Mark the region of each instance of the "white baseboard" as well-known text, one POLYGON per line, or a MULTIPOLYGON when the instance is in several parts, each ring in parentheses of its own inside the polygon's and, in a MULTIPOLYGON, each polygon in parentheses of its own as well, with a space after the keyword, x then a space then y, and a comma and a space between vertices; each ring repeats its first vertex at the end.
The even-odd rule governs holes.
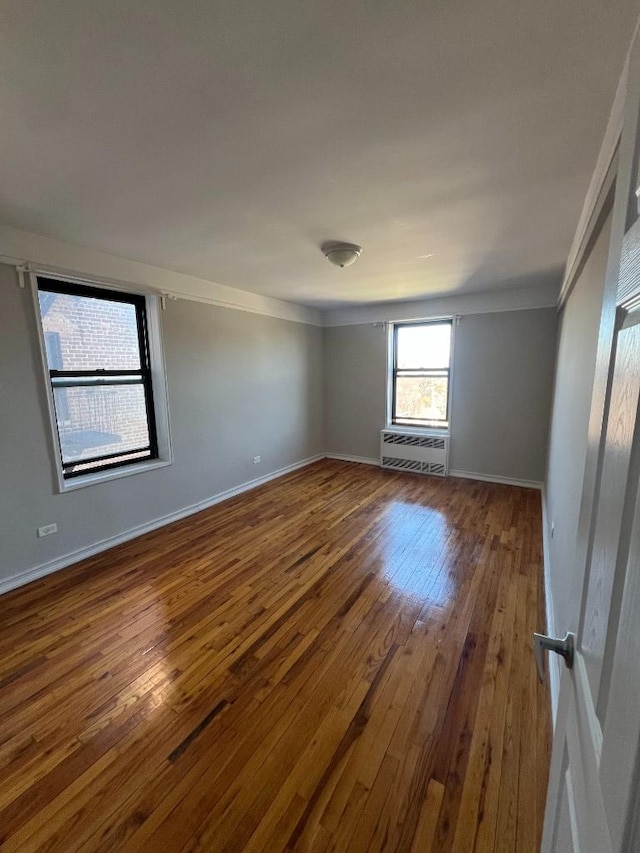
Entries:
POLYGON ((0 579, 0 595, 80 561, 171 523, 206 509, 232 497, 251 490, 257 487, 324 458, 325 454, 321 453, 224 491, 202 501, 102 540, 98 542, 9 577, 0 579))
MULTIPOLYGON (((550 636, 556 636, 555 621, 551 581, 550 532, 547 515, 546 493, 543 486, 541 495, 542 503, 542 527, 543 549, 544 585, 546 616, 546 633, 550 636)), ((550 682, 550 689, 551 707, 554 731, 556 722, 559 697, 561 672, 560 657, 549 653, 548 659, 550 682)))
MULTIPOLYGON (((543 489, 543 483, 536 481, 521 480, 463 471, 449 471, 447 476, 470 479, 539 490, 543 489)), ((335 453, 327 453, 325 458, 366 464, 380 466, 380 459, 335 453)))
POLYGON ((450 470, 447 476, 477 480, 481 481, 541 490, 543 487, 543 483, 536 481, 521 480, 510 478, 457 470, 450 470))
POLYGON ((365 457, 334 453, 327 453, 326 458, 342 461, 352 462, 380 466, 380 459, 365 457))

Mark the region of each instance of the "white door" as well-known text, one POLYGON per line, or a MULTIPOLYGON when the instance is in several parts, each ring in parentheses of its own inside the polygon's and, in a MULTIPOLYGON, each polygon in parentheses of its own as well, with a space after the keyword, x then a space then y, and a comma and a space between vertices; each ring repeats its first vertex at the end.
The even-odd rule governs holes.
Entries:
MULTIPOLYGON (((636 193, 640 180, 638 173, 640 90, 640 47, 636 36, 617 100, 621 117, 611 150, 616 152, 609 165, 609 186, 614 194, 612 232, 591 410, 587 456, 575 561, 575 650, 572 670, 563 665, 542 844, 543 853, 640 853, 640 764, 638 760, 640 729, 640 404, 640 223, 636 193)), ((601 162, 600 200, 594 194, 592 225, 584 231, 591 243, 606 210, 607 170, 601 162)))

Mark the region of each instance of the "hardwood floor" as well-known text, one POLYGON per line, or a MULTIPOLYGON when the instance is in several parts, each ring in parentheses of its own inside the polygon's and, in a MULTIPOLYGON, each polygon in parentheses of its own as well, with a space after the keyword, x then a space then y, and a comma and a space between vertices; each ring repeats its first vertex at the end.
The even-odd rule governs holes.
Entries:
POLYGON ((536 679, 530 634, 544 624, 541 559, 540 498, 536 491, 501 485, 387 472, 370 466, 326 460, 8 594, 1 599, 0 836, 3 851, 285 851, 513 851, 525 853, 539 848, 549 754, 550 726, 547 691, 536 679))

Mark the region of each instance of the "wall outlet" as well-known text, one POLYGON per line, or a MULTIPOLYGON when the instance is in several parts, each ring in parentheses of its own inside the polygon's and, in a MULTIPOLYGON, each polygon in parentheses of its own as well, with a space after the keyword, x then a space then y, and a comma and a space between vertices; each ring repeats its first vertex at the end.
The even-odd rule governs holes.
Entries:
POLYGON ((56 522, 51 524, 47 525, 37 528, 37 536, 40 538, 56 533, 58 530, 56 522))
POLYGON ((261 456, 258 455, 253 457, 253 464, 257 464, 261 462, 261 456))

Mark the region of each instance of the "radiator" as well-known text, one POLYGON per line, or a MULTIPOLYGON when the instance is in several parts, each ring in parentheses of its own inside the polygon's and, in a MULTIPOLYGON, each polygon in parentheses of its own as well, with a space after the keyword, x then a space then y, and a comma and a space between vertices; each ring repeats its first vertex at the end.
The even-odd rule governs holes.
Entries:
POLYGON ((448 463, 449 437, 426 436, 408 432, 404 433, 384 429, 381 433, 381 442, 380 459, 382 467, 391 469, 413 471, 421 473, 444 476, 448 473, 448 463))

